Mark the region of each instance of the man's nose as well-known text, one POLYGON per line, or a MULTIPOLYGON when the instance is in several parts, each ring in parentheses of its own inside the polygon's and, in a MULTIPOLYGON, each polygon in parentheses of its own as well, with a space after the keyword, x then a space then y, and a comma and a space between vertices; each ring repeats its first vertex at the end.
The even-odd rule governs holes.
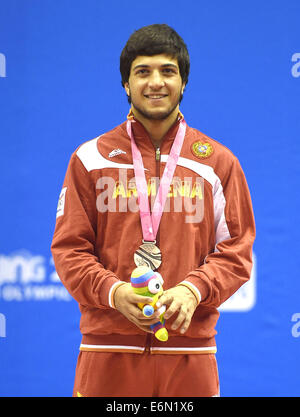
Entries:
POLYGON ((153 71, 149 79, 149 87, 153 89, 159 89, 163 87, 164 85, 164 80, 162 74, 158 71, 153 71))

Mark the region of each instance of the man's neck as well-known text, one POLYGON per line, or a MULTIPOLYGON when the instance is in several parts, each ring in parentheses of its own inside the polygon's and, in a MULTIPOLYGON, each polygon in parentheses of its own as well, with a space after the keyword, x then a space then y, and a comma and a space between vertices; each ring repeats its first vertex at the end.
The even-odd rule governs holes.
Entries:
POLYGON ((160 120, 149 119, 140 114, 136 109, 131 109, 134 116, 139 122, 143 124, 144 127, 149 135, 152 142, 155 147, 156 148, 160 147, 162 141, 167 132, 176 121, 178 117, 179 110, 177 107, 166 119, 160 120))

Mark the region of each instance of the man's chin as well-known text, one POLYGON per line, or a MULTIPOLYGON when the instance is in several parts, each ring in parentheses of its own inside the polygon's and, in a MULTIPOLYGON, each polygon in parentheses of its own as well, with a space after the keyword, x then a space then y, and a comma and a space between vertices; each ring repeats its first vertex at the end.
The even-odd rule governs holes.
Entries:
POLYGON ((166 119, 174 112, 175 108, 172 109, 167 111, 165 110, 157 110, 159 109, 148 111, 148 110, 136 108, 137 112, 144 118, 150 120, 164 120, 166 119))
POLYGON ((167 119, 170 115, 172 113, 163 112, 160 112, 156 113, 152 113, 154 114, 148 113, 146 117, 146 115, 143 116, 145 117, 149 120, 163 120, 167 119))

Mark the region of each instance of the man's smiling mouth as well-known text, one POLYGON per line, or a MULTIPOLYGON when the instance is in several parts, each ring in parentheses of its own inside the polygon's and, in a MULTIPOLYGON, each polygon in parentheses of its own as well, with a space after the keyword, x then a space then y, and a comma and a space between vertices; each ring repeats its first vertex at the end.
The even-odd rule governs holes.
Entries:
POLYGON ((147 95, 143 95, 147 98, 150 99, 161 99, 168 96, 166 95, 168 94, 151 94, 147 95))

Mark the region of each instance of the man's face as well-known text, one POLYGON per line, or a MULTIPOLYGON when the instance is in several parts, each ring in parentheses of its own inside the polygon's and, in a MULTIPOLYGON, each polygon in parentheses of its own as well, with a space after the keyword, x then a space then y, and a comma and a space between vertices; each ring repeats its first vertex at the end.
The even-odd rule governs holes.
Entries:
POLYGON ((145 118, 155 120, 162 120, 179 110, 179 103, 185 86, 182 81, 177 60, 164 54, 150 56, 138 56, 132 63, 128 83, 125 84, 125 89, 128 96, 130 95, 133 111, 137 112, 145 118))

